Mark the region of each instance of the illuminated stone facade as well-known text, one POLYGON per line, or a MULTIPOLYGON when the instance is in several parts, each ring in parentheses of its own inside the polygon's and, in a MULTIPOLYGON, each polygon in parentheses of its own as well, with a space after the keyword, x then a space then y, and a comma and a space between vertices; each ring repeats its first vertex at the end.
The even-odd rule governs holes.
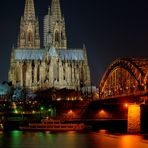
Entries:
POLYGON ((44 47, 42 50, 40 46, 39 25, 38 20, 36 19, 33 0, 26 0, 24 15, 21 19, 20 27, 20 31, 18 39, 18 43, 17 48, 12 48, 11 54, 11 58, 9 74, 9 80, 16 86, 17 82, 19 82, 21 86, 26 87, 32 89, 38 89, 51 88, 53 87, 59 89, 65 88, 78 90, 83 86, 90 86, 90 72, 88 64, 86 48, 84 47, 81 49, 67 49, 67 41, 65 29, 65 23, 64 19, 61 14, 61 12, 59 0, 52 0, 51 6, 48 10, 48 15, 45 16, 44 23, 44 47))
POLYGON ((128 130, 127 128, 128 133, 140 133, 140 115, 141 117, 140 112, 141 112, 140 109, 140 105, 135 104, 131 104, 130 106, 129 104, 128 111, 128 130))
POLYGON ((49 6, 48 11, 48 16, 47 14, 44 18, 44 46, 48 48, 52 46, 59 49, 67 49, 67 40, 65 28, 65 21, 63 16, 62 18, 61 12, 59 0, 53 0, 52 2, 51 9, 49 6))
POLYGON ((26 0, 25 8, 24 12, 24 16, 21 17, 20 28, 20 33, 18 37, 18 46, 17 44, 18 49, 22 49, 26 48, 29 49, 27 48, 39 49, 40 47, 40 42, 39 27, 39 23, 36 17, 35 18, 34 2, 31 0, 26 0))

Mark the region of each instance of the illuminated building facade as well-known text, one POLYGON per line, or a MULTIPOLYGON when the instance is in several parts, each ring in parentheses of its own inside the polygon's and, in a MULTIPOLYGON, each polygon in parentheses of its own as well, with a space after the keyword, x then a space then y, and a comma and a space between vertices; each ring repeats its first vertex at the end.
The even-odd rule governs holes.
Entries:
POLYGON ((26 0, 24 14, 21 18, 20 25, 20 33, 19 33, 17 46, 16 48, 12 48, 11 53, 11 58, 9 74, 9 80, 16 86, 17 83, 24 87, 36 90, 37 89, 51 88, 53 87, 57 89, 62 89, 62 88, 79 90, 81 86, 86 86, 84 87, 90 86, 90 72, 88 64, 86 47, 79 49, 71 49, 67 48, 67 40, 65 28, 65 24, 64 17, 62 17, 61 11, 60 4, 59 0, 52 0, 51 5, 48 10, 48 14, 44 18, 44 48, 41 48, 40 44, 39 23, 37 18, 36 18, 33 0, 26 0))

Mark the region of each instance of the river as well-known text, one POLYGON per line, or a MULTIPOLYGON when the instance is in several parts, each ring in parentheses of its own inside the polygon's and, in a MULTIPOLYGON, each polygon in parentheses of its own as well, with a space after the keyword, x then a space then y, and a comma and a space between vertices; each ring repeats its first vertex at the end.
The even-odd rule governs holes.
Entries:
POLYGON ((0 132, 0 148, 148 148, 148 136, 146 135, 137 135, 117 134, 112 134, 106 133, 106 131, 105 130, 101 130, 97 132, 66 132, 60 133, 40 132, 35 132, 21 131, 16 130, 12 131, 8 131, 0 132))

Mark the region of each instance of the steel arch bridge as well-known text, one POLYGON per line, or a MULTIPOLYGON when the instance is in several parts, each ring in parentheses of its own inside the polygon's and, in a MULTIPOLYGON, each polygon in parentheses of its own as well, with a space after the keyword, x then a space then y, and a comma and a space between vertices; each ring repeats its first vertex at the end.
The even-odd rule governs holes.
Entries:
POLYGON ((99 88, 99 94, 100 98, 108 98, 126 95, 129 95, 136 94, 144 92, 148 92, 148 60, 147 58, 143 59, 135 58, 121 58, 114 61, 113 62, 108 68, 105 73, 100 83, 99 88))

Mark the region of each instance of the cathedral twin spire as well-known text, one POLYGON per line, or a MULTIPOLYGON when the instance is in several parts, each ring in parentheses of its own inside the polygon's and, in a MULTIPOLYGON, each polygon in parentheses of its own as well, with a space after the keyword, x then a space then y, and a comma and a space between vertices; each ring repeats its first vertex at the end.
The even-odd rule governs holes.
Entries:
POLYGON ((34 2, 33 0, 26 0, 24 14, 24 20, 35 20, 35 15, 34 2))
POLYGON ((26 0, 24 14, 25 15, 21 17, 20 28, 20 33, 18 37, 18 42, 17 47, 20 49, 39 49, 40 47, 40 42, 39 27, 39 23, 35 15, 34 3, 33 0, 26 0))
POLYGON ((64 17, 62 17, 61 11, 60 4, 59 0, 52 0, 51 6, 51 10, 49 6, 49 9, 48 14, 45 16, 44 21, 44 46, 48 48, 52 46, 59 49, 67 49, 67 41, 65 27, 65 22, 64 17))
MULTIPOLYGON (((49 48, 52 46, 59 49, 66 49, 67 47, 67 42, 65 30, 65 23, 64 19, 61 14, 60 4, 59 0, 52 0, 51 7, 51 11, 49 7, 49 10, 48 15, 45 16, 44 23, 44 46, 49 48)), ((40 47, 40 42, 39 27, 39 23, 37 19, 35 14, 34 1, 32 0, 26 0, 25 3, 24 16, 21 17, 20 29, 20 33, 18 37, 18 42, 17 47, 20 49, 39 49, 40 47)))
POLYGON ((51 8, 52 16, 57 19, 61 20, 62 16, 61 13, 60 4, 59 0, 52 0, 52 4, 51 5, 52 7, 51 8))
POLYGON ((55 87, 58 89, 64 88, 69 89, 73 89, 77 90, 81 87, 82 83, 86 86, 90 86, 90 74, 87 59, 86 49, 77 49, 79 50, 74 49, 70 49, 66 51, 67 47, 67 41, 65 27, 65 21, 62 15, 59 0, 52 0, 51 5, 48 10, 48 14, 44 17, 44 49, 41 49, 40 45, 39 24, 38 20, 36 17, 35 13, 34 0, 25 0, 24 14, 21 18, 20 25, 20 32, 18 37, 18 41, 17 48, 12 48, 11 55, 11 60, 9 74, 9 80, 16 86, 19 81, 21 86, 35 90, 55 87), (52 83, 55 82, 55 84, 52 83))

